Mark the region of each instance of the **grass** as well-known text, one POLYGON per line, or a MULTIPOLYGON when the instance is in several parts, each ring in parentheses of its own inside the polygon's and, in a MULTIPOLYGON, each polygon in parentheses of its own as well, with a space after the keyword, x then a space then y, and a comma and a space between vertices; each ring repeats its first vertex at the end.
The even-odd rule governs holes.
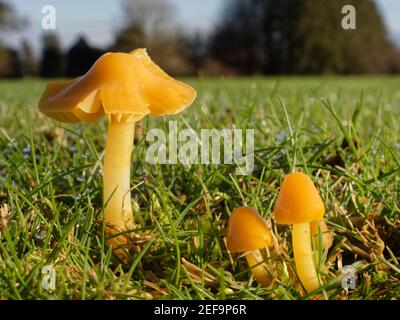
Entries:
POLYGON ((179 128, 255 128, 255 167, 252 175, 236 176, 234 165, 151 165, 145 162, 147 143, 144 138, 136 142, 132 155, 132 194, 139 206, 135 213, 136 229, 129 232, 132 242, 130 265, 123 265, 105 246, 102 218, 102 159, 106 136, 106 123, 65 125, 49 119, 38 113, 35 105, 46 83, 37 80, 7 81, 0 82, 0 224, 0 299, 331 299, 400 299, 400 121, 400 94, 398 77, 377 77, 323 78, 188 79, 198 91, 198 98, 192 107, 177 116, 145 119, 144 129, 157 127, 167 130, 169 120, 177 120, 179 128), (271 216, 279 186, 284 176, 293 169, 305 171, 312 176, 326 205, 328 226, 334 231, 334 244, 328 252, 316 252, 319 260, 318 271, 325 284, 316 292, 305 295, 295 274, 289 226, 277 226, 271 216), (268 220, 279 241, 282 252, 276 264, 279 276, 271 288, 261 288, 253 281, 243 258, 228 253, 224 243, 227 221, 233 208, 244 205, 253 206, 268 220), (343 265, 353 265, 359 271, 356 289, 347 292, 340 287, 340 270, 343 265), (55 292, 42 289, 42 267, 53 264, 57 274, 55 292))

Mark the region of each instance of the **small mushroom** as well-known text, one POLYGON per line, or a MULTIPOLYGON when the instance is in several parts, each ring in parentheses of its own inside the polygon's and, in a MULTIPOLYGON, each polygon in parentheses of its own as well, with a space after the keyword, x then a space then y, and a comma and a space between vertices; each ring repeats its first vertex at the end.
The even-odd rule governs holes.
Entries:
POLYGON ((226 241, 228 250, 233 253, 239 253, 244 252, 251 271, 258 283, 265 287, 269 285, 271 281, 271 276, 268 270, 268 266, 264 260, 263 255, 260 249, 267 248, 273 244, 272 236, 266 222, 255 209, 247 207, 241 207, 233 210, 229 220, 226 241))
POLYGON ((310 224, 316 223, 318 235, 318 224, 322 221, 325 210, 323 202, 315 186, 310 178, 306 174, 299 172, 295 172, 286 176, 281 186, 277 200, 274 207, 274 213, 277 224, 293 224, 292 237, 292 241, 295 263, 298 276, 305 289, 310 292, 320 287, 313 256, 311 238, 311 228, 310 224))
POLYGON ((150 59, 145 49, 138 49, 128 53, 106 53, 99 58, 85 75, 69 81, 53 82, 48 84, 39 102, 38 109, 51 118, 64 122, 95 122, 104 115, 108 121, 108 136, 104 156, 103 179, 103 200, 105 205, 104 216, 107 226, 108 245, 112 247, 114 252, 124 261, 128 261, 127 248, 127 237, 114 234, 131 229, 134 225, 131 203, 130 186, 130 168, 131 154, 134 138, 135 123, 147 115, 159 116, 167 114, 176 114, 192 104, 196 96, 196 92, 191 86, 175 80, 164 72, 150 59))

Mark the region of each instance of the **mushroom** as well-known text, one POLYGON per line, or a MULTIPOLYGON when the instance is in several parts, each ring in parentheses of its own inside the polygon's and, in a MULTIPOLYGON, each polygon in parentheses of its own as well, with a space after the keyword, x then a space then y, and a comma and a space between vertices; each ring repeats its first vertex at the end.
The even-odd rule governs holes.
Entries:
POLYGON ((318 232, 318 224, 322 219, 325 211, 324 204, 315 186, 310 178, 306 174, 299 172, 293 172, 285 177, 280 189, 280 192, 274 207, 274 213, 277 224, 293 224, 292 237, 292 241, 295 263, 298 276, 305 289, 310 292, 316 289, 320 286, 313 257, 310 224, 317 221, 317 234, 318 232))
POLYGON ((137 49, 129 53, 106 53, 99 58, 85 75, 69 81, 52 82, 48 84, 38 104, 39 110, 49 117, 64 122, 72 123, 81 121, 90 122, 95 122, 104 115, 108 121, 108 136, 104 154, 103 183, 104 219, 106 223, 107 243, 119 257, 125 262, 129 259, 126 251, 127 245, 127 237, 116 234, 133 228, 134 224, 131 204, 130 187, 130 166, 131 154, 134 138, 135 123, 147 115, 159 116, 167 114, 176 114, 192 104, 196 96, 196 92, 192 87, 169 76, 156 65, 148 55, 145 49, 137 49))
POLYGON ((273 241, 271 232, 268 227, 266 222, 255 209, 248 207, 240 207, 233 210, 228 223, 228 229, 226 239, 226 244, 229 251, 233 253, 241 252, 245 252, 245 256, 252 273, 259 284, 265 287, 267 287, 271 281, 271 277, 268 271, 268 267, 264 260, 263 255, 260 249, 267 248, 272 245, 273 241))

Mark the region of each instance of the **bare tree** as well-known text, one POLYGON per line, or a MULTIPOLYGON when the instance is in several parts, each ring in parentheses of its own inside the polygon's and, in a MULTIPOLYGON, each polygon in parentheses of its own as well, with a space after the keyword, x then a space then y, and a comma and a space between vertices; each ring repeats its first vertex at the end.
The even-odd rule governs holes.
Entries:
POLYGON ((115 42, 112 48, 113 50, 127 52, 139 47, 145 47, 155 61, 163 67, 168 72, 179 74, 191 73, 193 71, 182 54, 181 42, 181 33, 177 24, 174 20, 176 9, 173 5, 166 0, 125 0, 122 2, 123 16, 123 26, 117 31, 115 42))
POLYGON ((10 32, 19 30, 26 25, 26 21, 19 16, 18 15, 14 7, 6 1, 0 0, 0 76, 4 76, 17 77, 21 76, 21 66, 19 56, 17 51, 10 48, 6 48, 3 42, 1 37, 5 31, 10 32))
POLYGON ((36 59, 31 44, 28 39, 23 39, 21 45, 21 52, 20 50, 21 59, 22 71, 24 75, 33 76, 37 74, 38 68, 37 60, 36 59))
POLYGON ((0 31, 9 30, 18 30, 27 24, 26 20, 17 15, 17 13, 15 9, 12 5, 5 1, 0 1, 0 31))
POLYGON ((123 3, 123 7, 126 25, 135 26, 139 27, 144 34, 148 42, 159 41, 160 35, 164 35, 175 29, 174 24, 174 13, 176 9, 172 4, 163 0, 125 0, 123 3))

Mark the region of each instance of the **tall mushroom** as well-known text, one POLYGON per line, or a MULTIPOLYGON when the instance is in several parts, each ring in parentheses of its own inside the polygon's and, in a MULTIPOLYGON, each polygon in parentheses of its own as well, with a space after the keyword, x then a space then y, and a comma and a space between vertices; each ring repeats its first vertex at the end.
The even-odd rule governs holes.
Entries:
POLYGON ((273 242, 271 233, 265 221, 255 209, 247 207, 240 207, 233 210, 228 223, 228 229, 226 237, 226 242, 228 250, 233 253, 240 252, 244 252, 251 271, 258 283, 265 287, 269 285, 271 281, 271 277, 268 271, 268 267, 264 260, 263 256, 260 250, 271 246, 273 242))
POLYGON ((126 262, 128 258, 126 251, 127 239, 123 236, 112 236, 118 233, 131 229, 134 224, 131 205, 130 186, 130 162, 133 143, 135 122, 147 115, 159 116, 167 114, 176 114, 192 104, 196 96, 196 91, 190 86, 174 79, 161 70, 149 57, 145 49, 137 49, 129 53, 106 53, 99 58, 85 75, 69 81, 53 82, 48 84, 39 102, 38 109, 51 118, 64 122, 95 122, 104 114, 108 121, 108 136, 104 155, 103 182, 104 218, 107 224, 106 233, 109 238, 107 242, 120 259, 126 262))
POLYGON ((293 224, 292 237, 292 243, 297 273, 299 278, 308 293, 320 287, 319 283, 312 251, 310 223, 322 221, 325 210, 323 202, 315 186, 312 181, 306 174, 299 172, 295 172, 286 176, 281 186, 280 192, 274 207, 274 213, 277 224, 293 224))

